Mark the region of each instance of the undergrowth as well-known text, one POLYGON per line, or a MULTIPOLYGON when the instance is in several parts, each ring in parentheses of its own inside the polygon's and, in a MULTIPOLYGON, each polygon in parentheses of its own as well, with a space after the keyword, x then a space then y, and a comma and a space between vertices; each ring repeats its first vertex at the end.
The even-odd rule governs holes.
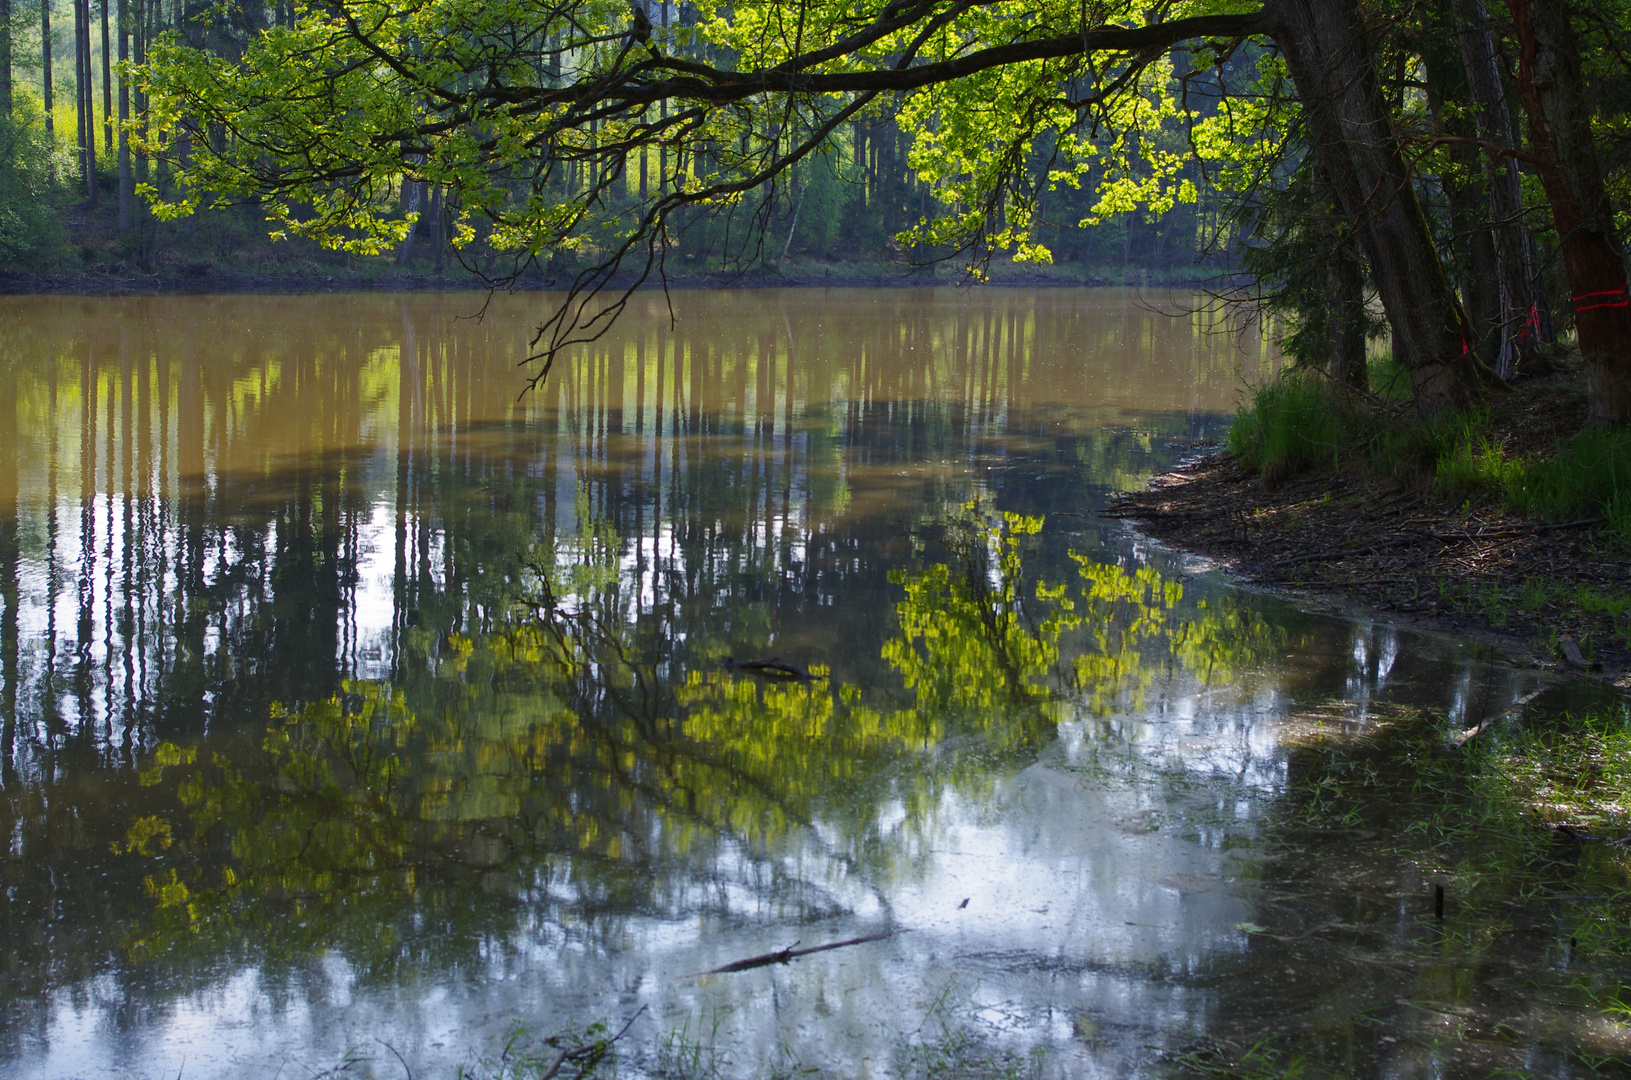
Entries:
POLYGON ((1427 488, 1451 503, 1489 503, 1548 522, 1568 522, 1601 517, 1607 531, 1622 542, 1631 541, 1631 431, 1590 426, 1569 440, 1559 439, 1553 454, 1513 456, 1502 446, 1490 412, 1479 410, 1421 418, 1407 412, 1408 380, 1397 366, 1386 360, 1371 364, 1371 396, 1342 392, 1316 371, 1291 370, 1254 390, 1249 405, 1239 411, 1228 434, 1228 447, 1243 467, 1258 474, 1270 489, 1296 475, 1320 469, 1353 467, 1409 487, 1427 488))

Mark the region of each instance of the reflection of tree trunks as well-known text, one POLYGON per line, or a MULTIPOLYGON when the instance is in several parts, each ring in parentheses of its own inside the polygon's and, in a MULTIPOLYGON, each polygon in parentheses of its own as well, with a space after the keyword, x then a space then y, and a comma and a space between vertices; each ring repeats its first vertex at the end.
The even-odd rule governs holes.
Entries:
POLYGON ((17 379, 13 376, 0 392, 0 407, 11 415, 0 418, 0 603, 5 607, 0 616, 0 785, 9 790, 14 786, 20 672, 19 655, 19 538, 21 495, 18 481, 19 431, 17 379))
MULTIPOLYGON (((121 322, 119 332, 120 394, 120 430, 125 436, 117 442, 121 457, 119 486, 123 493, 120 503, 122 511, 120 625, 127 628, 138 625, 138 607, 141 602, 136 553, 145 543, 144 531, 137 519, 139 501, 144 502, 136 486, 136 446, 131 434, 136 418, 133 401, 135 376, 130 339, 131 329, 121 322)), ((138 657, 145 668, 145 655, 139 656, 137 649, 128 646, 121 649, 124 680, 123 704, 124 712, 121 748, 128 758, 133 754, 139 716, 138 701, 138 681, 135 668, 138 657)))
POLYGON ((1276 37, 1285 53, 1304 108, 1311 139, 1333 181, 1343 211, 1356 225, 1401 354, 1396 357, 1410 372, 1417 407, 1428 412, 1472 404, 1481 379, 1480 367, 1471 353, 1465 317, 1442 268, 1423 213, 1394 139, 1387 109, 1381 99, 1361 14, 1354 0, 1285 0, 1275 6, 1282 25, 1276 37))
MULTIPOLYGON (((1538 287, 1538 264, 1533 235, 1524 218, 1518 165, 1514 158, 1491 154, 1489 160, 1489 201, 1502 306, 1501 340, 1496 369, 1501 378, 1510 378, 1518 370, 1531 370, 1535 366, 1540 342, 1551 339, 1550 313, 1542 291, 1538 287)), ((1471 99, 1475 102, 1478 131, 1484 141, 1503 147, 1517 148, 1517 139, 1497 68, 1494 39, 1482 0, 1454 0, 1456 29, 1471 99)))
POLYGON ((1520 47, 1519 85, 1526 103, 1540 174, 1550 202, 1571 291, 1578 340, 1587 371, 1589 417, 1598 422, 1631 423, 1631 307, 1625 265, 1614 233, 1612 212, 1596 158, 1578 51, 1562 0, 1509 0, 1520 47))

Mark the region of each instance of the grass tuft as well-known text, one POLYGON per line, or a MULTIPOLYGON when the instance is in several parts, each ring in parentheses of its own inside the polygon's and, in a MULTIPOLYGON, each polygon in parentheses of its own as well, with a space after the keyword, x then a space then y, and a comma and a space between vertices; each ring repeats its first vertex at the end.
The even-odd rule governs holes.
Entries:
POLYGON ((1352 425, 1358 415, 1322 375, 1293 370, 1258 388, 1254 393, 1251 408, 1240 412, 1231 426, 1227 439, 1229 449, 1243 466, 1264 476, 1266 486, 1272 486, 1274 477, 1284 478, 1321 467, 1339 465, 1342 450, 1353 442, 1352 425))
POLYGON ((1631 432, 1618 428, 1588 427, 1570 440, 1561 440, 1551 456, 1511 456, 1495 435, 1491 414, 1481 410, 1418 418, 1378 403, 1409 397, 1408 378, 1388 360, 1371 364, 1371 384, 1376 392, 1368 399, 1342 391, 1318 373, 1294 369, 1254 390, 1249 406, 1238 413, 1228 433, 1228 447, 1244 468, 1258 473, 1269 489, 1296 475, 1350 464, 1407 486, 1426 487, 1449 502, 1493 503, 1543 521, 1564 522, 1600 517, 1619 539, 1631 542, 1631 432))

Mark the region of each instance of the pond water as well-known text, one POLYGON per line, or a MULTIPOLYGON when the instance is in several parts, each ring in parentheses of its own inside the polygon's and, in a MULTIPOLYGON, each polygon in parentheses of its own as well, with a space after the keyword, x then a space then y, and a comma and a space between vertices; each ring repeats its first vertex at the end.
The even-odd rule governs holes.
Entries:
POLYGON ((1558 993, 1536 1003, 1570 931, 1542 914, 1436 919, 1431 875, 1368 829, 1297 830, 1283 808, 1320 755, 1294 737, 1311 724, 1362 730, 1414 702, 1472 722, 1536 685, 1462 642, 1294 608, 1159 549, 1102 512, 1108 499, 1223 434, 1244 381, 1269 374, 1271 350, 1202 307, 1107 290, 685 292, 643 295, 605 338, 563 360, 535 394, 519 369, 544 298, 412 295, 1 299, 0 436, 3 740, 0 744, 0 1074, 35 1077, 417 1076, 494 1075, 557 1053, 538 1039, 609 1025, 618 1075, 1117 1076, 1208 1069, 1207 1046, 1264 1041, 1338 1075, 1587 1074, 1623 1052, 1618 1027, 1558 993), (783 962, 714 970, 790 948, 783 962))

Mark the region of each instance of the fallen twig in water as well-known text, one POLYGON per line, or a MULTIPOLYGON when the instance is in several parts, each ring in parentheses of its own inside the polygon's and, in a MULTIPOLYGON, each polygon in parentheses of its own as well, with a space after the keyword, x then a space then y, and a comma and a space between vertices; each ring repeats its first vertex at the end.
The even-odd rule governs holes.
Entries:
POLYGON ((1534 690, 1520 698, 1505 710, 1485 719, 1473 728, 1464 729, 1451 735, 1446 741, 1447 746, 1454 748, 1464 747, 1474 739, 1502 722, 1515 716, 1528 704, 1541 695, 1548 687, 1543 686, 1534 690))
POLYGON ((606 1040, 596 1040, 586 1045, 562 1049, 540 1075, 537 1080, 551 1080, 568 1061, 577 1061, 588 1057, 601 1055, 623 1037, 638 1017, 647 1010, 647 1006, 642 1005, 627 1021, 617 1034, 606 1040))
POLYGON ((883 940, 905 931, 890 930, 845 940, 801 949, 792 947, 734 962, 700 973, 707 974, 732 973, 775 964, 787 964, 790 960, 812 954, 860 944, 883 940))

